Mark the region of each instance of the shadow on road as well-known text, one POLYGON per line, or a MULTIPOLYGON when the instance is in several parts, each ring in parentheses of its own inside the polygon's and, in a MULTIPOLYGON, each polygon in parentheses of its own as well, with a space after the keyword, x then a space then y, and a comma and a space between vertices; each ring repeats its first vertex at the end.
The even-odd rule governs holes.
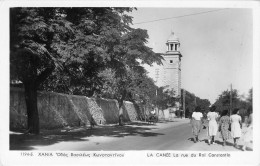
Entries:
POLYGON ((179 122, 176 120, 164 120, 156 122, 157 123, 166 123, 179 122))
POLYGON ((128 125, 124 126, 100 126, 96 127, 93 129, 88 129, 85 127, 77 128, 73 128, 69 130, 48 130, 42 130, 40 134, 38 135, 32 135, 20 133, 11 132, 10 135, 10 150, 32 150, 35 148, 32 146, 46 146, 54 144, 65 141, 88 141, 87 137, 92 136, 99 136, 118 137, 133 136, 150 137, 154 137, 160 135, 165 135, 160 133, 156 132, 149 131, 155 128, 148 127, 146 123, 147 128, 146 126, 145 128, 145 124, 138 124, 140 125, 135 124, 135 126, 128 125))
MULTIPOLYGON (((226 146, 234 146, 234 144, 226 141, 226 146)), ((216 140, 215 143, 223 146, 223 142, 216 140)))
POLYGON ((131 125, 134 126, 132 125, 137 126, 156 126, 156 123, 140 122, 128 122, 130 123, 125 123, 125 125, 131 125))
MULTIPOLYGON (((207 139, 203 139, 202 141, 200 138, 198 142, 203 142, 208 144, 208 140, 207 139)), ((194 137, 190 137, 189 139, 188 137, 188 140, 194 142, 195 140, 195 138, 194 137)))

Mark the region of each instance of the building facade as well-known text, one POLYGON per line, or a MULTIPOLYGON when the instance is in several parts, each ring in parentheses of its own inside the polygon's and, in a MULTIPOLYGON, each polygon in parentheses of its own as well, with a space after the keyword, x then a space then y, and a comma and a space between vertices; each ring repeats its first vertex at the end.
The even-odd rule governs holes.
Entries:
MULTIPOLYGON (((168 91, 172 97, 179 99, 181 96, 181 58, 182 56, 180 52, 180 45, 179 38, 172 32, 170 36, 168 38, 166 42, 166 52, 162 55, 164 59, 163 62, 162 60, 163 65, 156 68, 155 69, 155 79, 157 86, 164 87, 165 87, 165 91, 168 91)), ((175 109, 179 109, 180 103, 176 101, 175 105, 175 109)))

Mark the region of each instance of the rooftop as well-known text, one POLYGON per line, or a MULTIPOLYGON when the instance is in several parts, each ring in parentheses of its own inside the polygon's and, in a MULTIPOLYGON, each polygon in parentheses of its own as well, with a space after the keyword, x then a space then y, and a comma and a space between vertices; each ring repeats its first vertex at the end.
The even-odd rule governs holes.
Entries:
POLYGON ((170 42, 175 41, 179 42, 179 38, 173 33, 175 32, 171 32, 171 34, 168 38, 167 42, 170 42))

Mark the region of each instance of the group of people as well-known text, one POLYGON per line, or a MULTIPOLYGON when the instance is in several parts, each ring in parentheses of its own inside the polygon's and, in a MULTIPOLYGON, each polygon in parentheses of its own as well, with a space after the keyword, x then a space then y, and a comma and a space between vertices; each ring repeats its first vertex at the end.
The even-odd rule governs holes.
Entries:
POLYGON ((224 109, 221 113, 221 117, 216 111, 216 106, 212 106, 206 116, 205 118, 201 112, 201 111, 200 107, 196 107, 195 110, 192 114, 191 122, 192 126, 192 130, 194 137, 194 141, 195 143, 199 141, 198 137, 200 132, 202 128, 207 129, 208 137, 208 145, 215 144, 215 138, 218 132, 220 133, 220 136, 223 140, 223 146, 226 146, 226 141, 229 139, 233 138, 234 143, 234 147, 238 148, 237 141, 238 139, 242 138, 244 143, 242 147, 242 150, 246 150, 246 148, 251 141, 252 143, 252 132, 253 128, 252 123, 252 109, 248 109, 248 118, 246 122, 244 132, 242 132, 242 119, 240 115, 239 114, 239 109, 234 109, 231 116, 229 116, 229 111, 224 109))

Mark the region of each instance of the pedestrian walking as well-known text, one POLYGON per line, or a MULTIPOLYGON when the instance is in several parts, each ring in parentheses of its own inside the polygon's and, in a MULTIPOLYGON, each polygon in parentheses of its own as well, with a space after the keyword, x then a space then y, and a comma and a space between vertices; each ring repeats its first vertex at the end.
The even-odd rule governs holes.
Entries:
POLYGON ((230 117, 228 115, 228 110, 223 110, 219 121, 219 126, 220 136, 222 137, 223 141, 223 146, 226 146, 226 141, 231 138, 230 131, 229 132, 230 121, 230 117))
POLYGON ((244 132, 242 137, 243 139, 244 145, 243 143, 242 150, 245 151, 246 151, 246 147, 248 147, 249 143, 253 141, 253 125, 252 112, 252 108, 251 106, 248 110, 248 115, 249 113, 248 119, 246 123, 245 132, 244 132))
POLYGON ((231 135, 234 141, 234 147, 238 148, 237 147, 237 141, 241 136, 242 120, 241 116, 239 114, 239 108, 238 110, 237 108, 233 110, 233 114, 230 116, 231 126, 231 135))
POLYGON ((217 121, 218 115, 215 111, 216 110, 216 106, 212 106, 210 109, 210 113, 209 111, 207 115, 208 122, 209 120, 208 124, 209 122, 208 127, 208 134, 209 138, 208 142, 209 146, 211 144, 215 144, 215 137, 217 133, 218 129, 218 125, 216 119, 217 121))
POLYGON ((203 115, 201 112, 201 110, 199 106, 197 106, 192 114, 191 124, 192 126, 192 130, 194 137, 194 143, 198 142, 199 140, 198 136, 200 132, 201 128, 201 124, 203 115))

